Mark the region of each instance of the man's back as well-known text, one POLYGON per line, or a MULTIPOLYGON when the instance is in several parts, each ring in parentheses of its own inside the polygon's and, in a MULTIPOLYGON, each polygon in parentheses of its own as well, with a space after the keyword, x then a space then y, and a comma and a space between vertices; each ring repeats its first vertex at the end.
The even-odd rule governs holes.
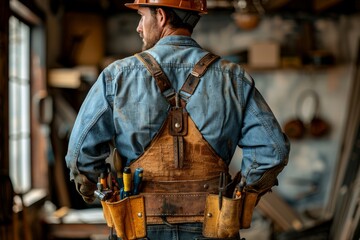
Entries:
MULTIPOLYGON (((133 154, 140 155, 158 131, 165 120, 169 106, 165 98, 160 92, 155 81, 142 63, 133 57, 116 62, 108 69, 117 68, 123 69, 114 77, 112 85, 117 82, 117 92, 114 97, 114 122, 119 125, 117 130, 119 146, 130 145, 138 147, 134 153, 133 148, 128 154, 119 149, 125 159, 133 159, 137 157, 133 154)), ((220 62, 214 62, 202 78, 193 95, 189 98, 186 109, 189 114, 204 137, 223 158, 229 161, 238 142, 241 128, 240 124, 242 112, 240 98, 240 78, 243 74, 242 69, 237 65, 220 66, 220 62), (231 66, 235 69, 228 69, 231 66)), ((163 38, 155 47, 148 51, 157 61, 168 78, 175 92, 179 91, 194 66, 207 52, 202 49, 189 37, 176 37, 163 38)), ((251 84, 251 81, 244 84, 251 84)))
MULTIPOLYGON (((257 154, 272 154, 264 161, 271 161, 271 164, 278 164, 283 158, 287 151, 282 144, 283 136, 281 129, 273 128, 269 123, 277 124, 273 115, 255 88, 252 80, 239 65, 222 60, 211 65, 199 83, 196 90, 187 103, 186 110, 198 129, 220 157, 228 164, 237 146, 243 147, 244 157, 254 158, 257 154), (274 146, 279 148, 276 153, 271 152, 274 146), (251 137, 245 138, 246 133, 251 137)), ((73 134, 79 135, 73 139, 81 138, 84 142, 70 143, 80 146, 85 150, 87 141, 92 142, 95 136, 99 142, 111 140, 110 136, 115 136, 115 144, 122 158, 128 164, 141 155, 159 130, 166 118, 169 107, 168 103, 160 91, 151 75, 143 64, 133 56, 115 62, 105 69, 87 97, 91 102, 85 101, 79 116, 86 108, 86 122, 76 123, 83 125, 81 128, 75 125, 73 134), (104 122, 103 126, 97 122, 97 128, 91 128, 99 118, 104 122), (103 127, 106 131, 100 131, 103 127)), ((159 63, 167 76, 176 92, 180 89, 196 62, 207 53, 193 40, 189 37, 181 36, 170 36, 160 40, 155 47, 148 51, 159 63)), ((67 160, 71 162, 76 160, 70 155, 77 156, 80 150, 75 148, 76 152, 70 152, 67 160)), ((245 166, 248 172, 255 167, 245 162, 245 166)), ((93 168, 86 171, 92 172, 93 168)))

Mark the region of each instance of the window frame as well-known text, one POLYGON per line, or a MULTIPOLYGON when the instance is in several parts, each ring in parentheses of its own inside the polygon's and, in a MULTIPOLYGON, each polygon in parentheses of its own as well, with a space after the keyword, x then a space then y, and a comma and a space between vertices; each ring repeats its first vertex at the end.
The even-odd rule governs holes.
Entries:
MULTIPOLYGON (((30 30, 29 48, 30 50, 29 57, 29 73, 30 95, 29 100, 30 122, 30 150, 29 154, 31 171, 30 169, 31 182, 29 191, 19 192, 23 194, 33 191, 35 189, 44 189, 48 190, 48 170, 47 141, 48 143, 46 124, 42 123, 39 114, 39 105, 40 97, 47 95, 46 72, 46 37, 44 16, 41 11, 33 6, 24 5, 21 1, 9 0, 10 13, 8 21, 9 23, 11 15, 28 26, 30 30)), ((10 72, 8 72, 8 85, 10 82, 10 72)), ((10 134, 8 130, 7 140, 9 141, 10 134)), ((8 152, 8 161, 10 161, 10 152, 8 152)), ((8 170, 10 173, 10 164, 8 163, 8 170)), ((9 108, 7 117, 10 118, 9 108)), ((8 94, 7 99, 9 100, 10 95, 8 94)), ((10 150, 9 142, 7 146, 10 150)), ((10 53, 10 49, 9 48, 8 57, 10 53)), ((9 119, 7 124, 9 127, 9 119)), ((5 103, 9 105, 9 102, 5 103)))
POLYGON ((31 106, 30 102, 31 96, 31 77, 30 70, 31 66, 30 61, 31 43, 30 45, 31 35, 31 27, 12 14, 9 19, 9 105, 9 168, 10 174, 15 191, 21 193, 31 190, 31 144, 31 106))

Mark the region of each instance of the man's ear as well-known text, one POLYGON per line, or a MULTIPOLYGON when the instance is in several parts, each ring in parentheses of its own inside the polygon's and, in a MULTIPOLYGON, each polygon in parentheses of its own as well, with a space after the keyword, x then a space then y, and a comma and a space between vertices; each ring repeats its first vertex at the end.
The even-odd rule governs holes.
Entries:
POLYGON ((167 21, 167 17, 165 12, 162 8, 158 8, 157 11, 158 15, 157 13, 157 18, 158 22, 162 28, 163 27, 165 26, 167 21))

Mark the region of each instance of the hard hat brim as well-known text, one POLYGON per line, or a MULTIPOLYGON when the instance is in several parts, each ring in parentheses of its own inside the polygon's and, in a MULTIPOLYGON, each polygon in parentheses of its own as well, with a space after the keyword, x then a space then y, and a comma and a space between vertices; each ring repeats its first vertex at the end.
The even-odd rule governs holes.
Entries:
POLYGON ((172 8, 179 9, 187 11, 197 12, 200 14, 207 14, 207 10, 195 10, 192 8, 180 7, 176 7, 173 5, 161 3, 126 3, 125 6, 131 9, 138 10, 140 6, 141 7, 167 7, 172 8))

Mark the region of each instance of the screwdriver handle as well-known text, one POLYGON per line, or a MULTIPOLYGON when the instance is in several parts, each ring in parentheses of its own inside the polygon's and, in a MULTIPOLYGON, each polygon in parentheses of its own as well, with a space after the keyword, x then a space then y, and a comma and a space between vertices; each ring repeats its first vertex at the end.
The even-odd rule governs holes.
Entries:
POLYGON ((141 168, 136 168, 134 175, 134 184, 133 195, 135 195, 139 194, 140 190, 140 186, 142 182, 143 176, 143 169, 141 168))
POLYGON ((129 167, 125 167, 124 170, 123 174, 124 188, 124 197, 127 197, 131 195, 131 186, 132 182, 131 175, 131 169, 129 167))

